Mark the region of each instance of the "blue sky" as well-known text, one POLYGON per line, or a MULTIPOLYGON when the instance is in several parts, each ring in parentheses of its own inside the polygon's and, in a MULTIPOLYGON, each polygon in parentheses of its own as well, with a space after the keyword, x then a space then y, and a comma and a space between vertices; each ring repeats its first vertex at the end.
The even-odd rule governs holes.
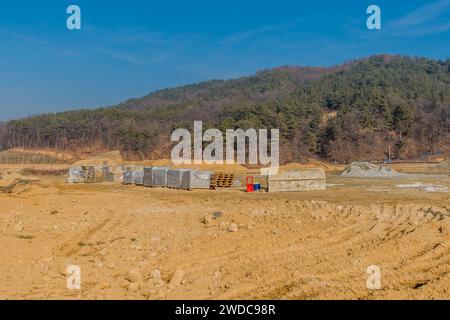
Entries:
POLYGON ((59 0, 19 1, 4 0, 0 10, 0 121, 39 113, 113 105, 129 98, 142 96, 158 89, 212 79, 226 79, 252 74, 259 70, 282 65, 328 66, 377 53, 394 53, 444 59, 450 57, 450 0, 417 1, 413 0, 382 1, 378 0, 304 1, 270 0, 186 1, 153 1, 59 0), (69 31, 66 27, 66 8, 71 4, 80 5, 82 13, 82 31, 69 31), (382 12, 382 31, 369 31, 366 26, 366 8, 371 4, 380 5, 382 12))

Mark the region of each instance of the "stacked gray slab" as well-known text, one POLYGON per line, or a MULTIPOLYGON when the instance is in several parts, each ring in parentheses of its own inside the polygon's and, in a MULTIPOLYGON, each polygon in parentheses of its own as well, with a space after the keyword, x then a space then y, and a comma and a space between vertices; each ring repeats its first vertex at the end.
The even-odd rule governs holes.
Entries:
POLYGON ((123 177, 123 184, 130 184, 143 185, 144 183, 144 171, 134 170, 128 170, 124 172, 123 177))
POLYGON ((181 188, 184 189, 209 189, 210 187, 210 182, 211 172, 201 171, 189 170, 182 172, 181 188))
POLYGON ((151 167, 144 167, 144 186, 149 187, 153 187, 153 174, 152 172, 153 168, 151 167))
POLYGON ((191 170, 183 169, 169 169, 167 173, 167 187, 171 188, 175 188, 179 189, 182 188, 182 181, 183 175, 185 172, 189 172, 191 170))
POLYGON ((134 184, 135 184, 139 186, 143 186, 144 184, 144 171, 133 171, 133 176, 134 184))
POLYGON ((123 184, 133 184, 133 171, 129 170, 125 171, 124 170, 123 177, 123 184))
POLYGON ((167 173, 169 169, 165 167, 145 167, 144 170, 144 186, 149 187, 165 187, 167 183, 167 173))
POLYGON ((111 174, 111 167, 107 166, 103 166, 102 169, 102 178, 103 182, 112 182, 114 181, 114 177, 111 174))
POLYGON ((165 167, 154 167, 152 171, 153 175, 153 186, 156 187, 166 187, 167 183, 167 174, 169 169, 165 167))
POLYGON ((84 166, 80 167, 85 171, 86 177, 86 181, 84 182, 90 183, 94 183, 95 181, 95 167, 93 166, 84 166))
POLYGON ((80 167, 73 167, 69 169, 69 176, 67 180, 68 183, 82 183, 86 182, 86 175, 84 170, 80 167))

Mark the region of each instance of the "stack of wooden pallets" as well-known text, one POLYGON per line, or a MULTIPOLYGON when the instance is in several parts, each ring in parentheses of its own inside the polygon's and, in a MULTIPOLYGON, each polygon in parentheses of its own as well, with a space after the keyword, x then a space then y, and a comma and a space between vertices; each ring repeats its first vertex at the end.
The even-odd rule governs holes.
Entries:
POLYGON ((218 188, 229 188, 233 186, 234 178, 235 180, 235 176, 234 174, 224 173, 220 172, 212 175, 210 181, 210 189, 214 190, 218 188))

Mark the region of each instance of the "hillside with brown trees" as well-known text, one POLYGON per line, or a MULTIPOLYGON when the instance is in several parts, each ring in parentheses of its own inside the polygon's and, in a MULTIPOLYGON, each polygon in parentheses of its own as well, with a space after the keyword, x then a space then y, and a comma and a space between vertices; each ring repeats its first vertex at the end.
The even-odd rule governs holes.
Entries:
POLYGON ((174 129, 180 127, 191 129, 195 120, 203 120, 205 129, 215 127, 222 130, 236 128, 279 128, 281 135, 281 162, 300 161, 310 158, 319 158, 330 161, 346 162, 353 160, 383 160, 389 148, 394 159, 419 159, 428 155, 450 152, 450 59, 443 61, 412 57, 380 55, 354 61, 330 68, 292 67, 283 67, 262 71, 252 76, 226 81, 216 80, 155 92, 138 99, 132 99, 112 107, 88 110, 79 110, 50 114, 43 114, 0 124, 0 136, 1 148, 52 149, 67 153, 91 153, 119 149, 126 159, 138 159, 168 157, 171 149, 170 135, 174 129))

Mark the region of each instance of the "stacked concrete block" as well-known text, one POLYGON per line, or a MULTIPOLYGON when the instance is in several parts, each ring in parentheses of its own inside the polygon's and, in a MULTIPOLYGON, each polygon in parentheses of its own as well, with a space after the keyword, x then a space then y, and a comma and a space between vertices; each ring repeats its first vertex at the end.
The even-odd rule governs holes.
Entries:
POLYGON ((183 175, 186 171, 187 172, 191 170, 183 169, 169 169, 167 173, 167 186, 168 188, 172 188, 181 189, 182 187, 182 183, 183 175))
POLYGON ((122 183, 128 185, 133 184, 133 171, 129 170, 130 171, 126 170, 128 171, 124 171, 123 175, 123 179, 122 183))
POLYGON ((143 185, 144 183, 144 171, 138 170, 133 170, 127 169, 123 174, 123 184, 134 185, 143 185))
POLYGON ((69 174, 67 180, 68 183, 85 183, 86 181, 86 172, 80 167, 73 167, 69 169, 69 174))
POLYGON ((133 176, 134 180, 134 184, 139 186, 143 186, 144 184, 144 172, 142 171, 134 171, 134 175, 133 176))
POLYGON ((144 170, 144 186, 149 187, 166 187, 167 181, 167 173, 169 169, 165 167, 145 167, 144 170))
POLYGON ((182 189, 210 189, 211 172, 188 170, 182 173, 181 188, 182 189))

